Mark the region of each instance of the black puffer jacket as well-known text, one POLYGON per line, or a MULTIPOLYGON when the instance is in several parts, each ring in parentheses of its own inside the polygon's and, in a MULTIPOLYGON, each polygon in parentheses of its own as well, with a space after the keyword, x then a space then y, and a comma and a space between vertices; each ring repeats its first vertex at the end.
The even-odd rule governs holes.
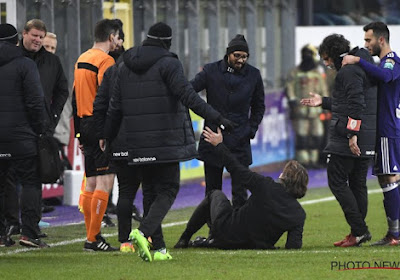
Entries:
MULTIPOLYGON (((347 65, 339 69, 336 78, 332 98, 323 98, 322 108, 331 110, 332 117, 329 129, 328 143, 323 152, 345 156, 356 156, 350 152, 348 134, 358 134, 358 139, 357 143, 361 151, 361 157, 369 157, 374 156, 375 144, 377 97, 377 88, 359 65, 347 65), (357 133, 347 129, 348 117, 361 121, 360 131, 357 133)), ((355 48, 349 53, 360 57, 372 63, 373 61, 367 50, 355 48)))
POLYGON ((7 42, 0 42, 0 84, 1 84, 0 97, 0 158, 23 158, 33 156, 37 154, 37 134, 43 133, 44 117, 44 97, 37 67, 33 61, 23 56, 21 49, 14 45, 7 42))
POLYGON ((43 90, 49 108, 47 108, 48 116, 48 123, 46 124, 46 128, 49 132, 54 133, 55 128, 59 120, 66 101, 69 95, 68 88, 68 83, 63 70, 60 60, 58 56, 47 51, 42 47, 37 53, 28 51, 23 47, 23 43, 21 40, 20 44, 25 56, 34 60, 40 73, 40 77, 43 90))
POLYGON ((146 45, 132 48, 124 54, 124 64, 119 70, 109 108, 105 130, 105 138, 114 138, 122 120, 128 146, 130 164, 159 163, 183 161, 193 159, 197 156, 194 134, 188 108, 192 109, 195 113, 207 119, 215 121, 220 117, 219 113, 199 97, 185 77, 182 66, 176 55, 161 47, 157 46, 146 45))

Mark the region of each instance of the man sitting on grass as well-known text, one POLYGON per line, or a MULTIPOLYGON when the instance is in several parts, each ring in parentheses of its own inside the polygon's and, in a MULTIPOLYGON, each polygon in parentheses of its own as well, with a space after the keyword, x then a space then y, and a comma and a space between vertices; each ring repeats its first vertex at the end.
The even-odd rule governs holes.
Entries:
POLYGON ((215 146, 215 150, 232 176, 240 180, 251 193, 250 199, 241 207, 235 210, 228 199, 222 191, 218 190, 209 193, 195 210, 177 244, 174 248, 186 248, 190 246, 214 247, 226 249, 275 249, 274 245, 284 233, 288 231, 285 249, 298 249, 302 247, 302 237, 304 224, 306 216, 305 212, 297 200, 305 195, 309 178, 307 171, 301 164, 293 160, 288 162, 285 166, 282 173, 279 177, 279 182, 275 182, 271 177, 266 177, 251 171, 240 164, 222 142, 223 138, 219 127, 216 133, 207 127, 203 132, 205 140, 215 146), (211 238, 189 242, 192 235, 198 231, 206 222, 210 229, 211 238))

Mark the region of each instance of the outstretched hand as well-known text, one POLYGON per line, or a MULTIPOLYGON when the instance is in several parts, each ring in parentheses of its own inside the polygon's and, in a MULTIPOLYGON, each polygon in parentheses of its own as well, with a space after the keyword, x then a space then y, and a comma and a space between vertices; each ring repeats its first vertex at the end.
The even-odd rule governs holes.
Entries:
POLYGON ((222 143, 223 139, 222 133, 220 128, 217 128, 217 133, 213 132, 207 125, 203 131, 203 136, 205 137, 205 141, 208 142, 214 146, 216 146, 221 143, 222 143))
POLYGON ((316 107, 321 106, 322 102, 322 99, 321 95, 314 93, 310 92, 309 95, 312 97, 308 98, 305 98, 300 100, 300 103, 303 105, 311 107, 316 107))

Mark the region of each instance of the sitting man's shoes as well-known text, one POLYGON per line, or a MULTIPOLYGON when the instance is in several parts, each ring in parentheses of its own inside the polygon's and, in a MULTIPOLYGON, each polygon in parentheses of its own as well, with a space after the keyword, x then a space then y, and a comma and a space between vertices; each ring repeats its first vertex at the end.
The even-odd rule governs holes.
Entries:
POLYGON ((113 223, 110 217, 106 214, 103 217, 103 219, 101 223, 101 227, 114 227, 116 226, 115 223, 113 223))
POLYGON ((179 239, 177 243, 174 246, 175 249, 188 248, 189 242, 189 240, 184 239, 180 238, 182 239, 179 239))
POLYGON ((396 246, 400 244, 400 240, 392 235, 388 233, 385 237, 378 241, 371 244, 371 246, 396 246))
POLYGON ((85 241, 84 246, 84 250, 87 251, 98 251, 107 252, 120 251, 118 250, 120 249, 112 247, 109 243, 108 244, 102 236, 96 236, 97 240, 95 242, 85 241))
POLYGON ((371 240, 372 237, 369 231, 367 231, 367 232, 360 236, 354 236, 352 233, 348 240, 341 245, 339 246, 342 247, 356 247, 361 245, 361 244, 371 240))
POLYGON ((47 238, 48 237, 47 233, 45 233, 41 231, 38 233, 38 238, 47 238))
POLYGON ((152 257, 150 251, 150 244, 149 242, 144 235, 139 229, 134 229, 136 230, 132 230, 129 236, 130 240, 131 240, 135 243, 138 254, 144 261, 150 262, 152 261, 152 257))
POLYGON ((21 237, 19 241, 19 244, 26 247, 37 248, 45 248, 50 247, 49 245, 44 242, 40 239, 39 238, 35 239, 31 238, 30 237, 21 235, 21 237))
POLYGON ((135 205, 133 205, 132 218, 137 221, 140 222, 144 219, 143 218, 139 211, 135 205))
POLYGON ((189 247, 203 248, 207 248, 214 247, 215 246, 214 242, 214 238, 210 237, 208 238, 200 236, 196 237, 195 240, 191 241, 189 241, 188 246, 189 247))
POLYGON ((6 228, 6 234, 7 236, 18 235, 20 234, 21 230, 19 225, 11 225, 6 228))
POLYGON ((168 260, 172 260, 172 257, 166 249, 167 248, 162 248, 164 249, 157 250, 154 254, 154 261, 161 261, 168 260))
POLYGON ((339 241, 333 243, 333 244, 335 247, 339 247, 344 243, 348 241, 351 235, 351 233, 348 235, 343 239, 339 241))
POLYGON ((0 236, 0 247, 9 247, 15 245, 15 241, 12 240, 11 237, 7 236, 0 236))
POLYGON ((47 213, 51 212, 55 210, 54 206, 50 206, 46 205, 43 204, 42 207, 42 213, 47 213))
POLYGON ((123 242, 125 243, 121 243, 120 247, 120 251, 124 253, 133 253, 135 252, 134 245, 133 247, 132 243, 128 242, 123 242))

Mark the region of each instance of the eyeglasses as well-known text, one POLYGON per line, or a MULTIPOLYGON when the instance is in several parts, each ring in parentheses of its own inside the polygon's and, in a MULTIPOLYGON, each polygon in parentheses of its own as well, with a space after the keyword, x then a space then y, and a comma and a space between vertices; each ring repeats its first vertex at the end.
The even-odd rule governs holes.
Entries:
POLYGON ((235 57, 233 58, 247 60, 248 56, 249 55, 242 55, 238 53, 233 53, 231 54, 235 57))

